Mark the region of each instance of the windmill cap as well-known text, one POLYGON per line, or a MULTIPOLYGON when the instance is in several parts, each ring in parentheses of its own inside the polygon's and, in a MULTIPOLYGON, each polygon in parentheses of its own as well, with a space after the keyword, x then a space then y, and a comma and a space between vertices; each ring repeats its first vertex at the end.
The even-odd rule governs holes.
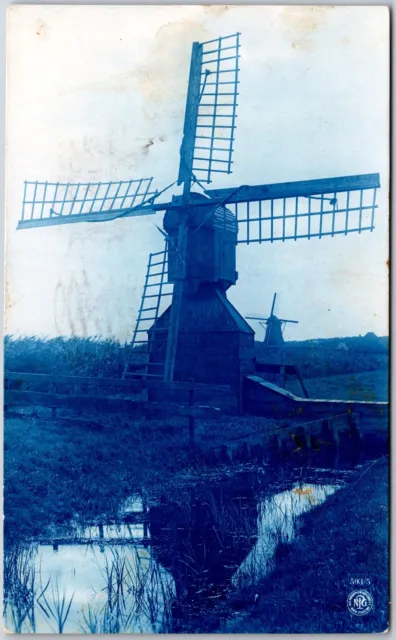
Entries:
MULTIPOLYGON (((236 217, 233 212, 223 206, 216 206, 210 198, 198 193, 190 193, 190 200, 191 204, 188 208, 189 220, 189 226, 194 227, 214 228, 221 229, 237 234, 238 228, 236 217), (194 207, 194 202, 199 202, 200 207, 194 207), (207 206, 200 204, 205 201, 207 202, 207 206)), ((170 208, 166 211, 163 222, 165 230, 171 232, 179 227, 181 218, 185 214, 182 207, 182 196, 177 196, 172 199, 172 204, 177 206, 174 208, 170 208)))

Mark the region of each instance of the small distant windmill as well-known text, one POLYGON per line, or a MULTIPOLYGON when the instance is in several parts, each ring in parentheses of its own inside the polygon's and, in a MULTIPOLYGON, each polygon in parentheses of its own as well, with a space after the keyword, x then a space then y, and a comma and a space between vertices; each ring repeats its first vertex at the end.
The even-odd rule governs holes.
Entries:
POLYGON ((277 294, 274 293, 270 315, 266 318, 253 316, 247 316, 246 319, 259 321, 260 325, 265 328, 264 346, 276 346, 284 344, 283 332, 287 323, 298 324, 298 321, 294 320, 278 318, 275 314, 275 306, 277 294))
MULTIPOLYGON (((18 229, 83 222, 103 222, 131 216, 143 216, 165 211, 163 222, 164 249, 150 255, 141 304, 131 346, 147 345, 147 373, 169 382, 173 380, 230 384, 236 397, 240 392, 242 376, 255 371, 254 332, 226 297, 226 290, 237 282, 236 245, 242 243, 258 243, 329 237, 373 230, 377 189, 380 185, 379 174, 371 174, 252 186, 240 185, 224 189, 208 189, 204 187, 218 174, 230 174, 232 170, 239 90, 239 65, 240 33, 202 43, 193 42, 178 179, 160 191, 152 190, 152 178, 119 182, 91 183, 25 182, 22 217, 18 229), (181 195, 173 195, 169 202, 161 202, 161 195, 176 183, 183 186, 181 195), (162 312, 162 302, 171 298, 171 305, 162 312), (191 191, 193 187, 201 188, 203 192, 191 191)), ((131 233, 131 253, 133 249, 133 237, 131 233)))

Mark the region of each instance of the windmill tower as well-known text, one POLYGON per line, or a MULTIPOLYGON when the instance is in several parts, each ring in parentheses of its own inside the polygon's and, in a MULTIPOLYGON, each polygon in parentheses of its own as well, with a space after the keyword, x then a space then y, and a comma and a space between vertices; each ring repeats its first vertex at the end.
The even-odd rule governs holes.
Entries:
POLYGON ((284 342, 283 333, 287 323, 298 324, 298 321, 278 318, 274 313, 277 294, 274 293, 270 315, 266 318, 260 317, 255 317, 247 316, 246 319, 259 321, 259 324, 265 329, 264 346, 281 346, 284 342))
MULTIPOLYGON (((165 203, 161 195, 175 183, 159 191, 153 191, 151 178, 105 183, 77 183, 25 182, 22 217, 18 229, 73 223, 102 222, 130 216, 146 216, 165 211, 163 222, 164 249, 150 256, 143 294, 132 342, 132 346, 147 345, 147 373, 169 383, 173 380, 193 380, 197 382, 230 384, 236 396, 240 393, 242 376, 254 371, 254 332, 227 298, 227 290, 237 282, 236 248, 239 243, 259 243, 330 237, 373 230, 377 189, 380 185, 378 174, 370 174, 251 186, 239 185, 224 189, 211 189, 206 186, 219 174, 232 173, 239 88, 239 65, 240 33, 206 42, 193 44, 177 184, 183 191, 165 203), (172 301, 167 309, 161 312, 163 301, 172 301)), ((131 372, 127 366, 125 376, 131 372)))

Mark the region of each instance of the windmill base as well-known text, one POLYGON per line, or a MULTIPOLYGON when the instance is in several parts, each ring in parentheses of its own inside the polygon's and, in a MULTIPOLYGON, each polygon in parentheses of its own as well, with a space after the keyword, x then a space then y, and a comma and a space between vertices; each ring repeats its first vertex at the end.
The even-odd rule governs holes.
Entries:
MULTIPOLYGON (((205 397, 201 397, 203 392, 194 392, 194 404, 199 401, 211 404, 216 400, 217 406, 227 406, 237 410, 241 405, 242 381, 244 375, 255 372, 254 332, 244 319, 229 301, 224 290, 214 284, 204 282, 195 294, 183 297, 174 374, 174 380, 180 382, 192 382, 208 385, 228 385, 231 391, 218 397, 208 397, 208 391, 205 391, 205 397)), ((149 330, 149 374, 158 374, 163 372, 171 307, 169 307, 149 330)), ((180 391, 156 390, 150 390, 150 399, 154 401, 180 401, 180 391)), ((215 389, 212 394, 217 395, 215 389)))

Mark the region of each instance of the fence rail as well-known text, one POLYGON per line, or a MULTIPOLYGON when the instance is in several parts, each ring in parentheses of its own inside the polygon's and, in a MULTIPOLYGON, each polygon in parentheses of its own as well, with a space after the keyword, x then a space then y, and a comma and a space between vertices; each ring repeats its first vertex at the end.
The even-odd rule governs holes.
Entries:
POLYGON ((191 406, 177 405, 110 397, 100 397, 85 395, 66 395, 29 391, 14 391, 6 390, 4 396, 4 405, 6 410, 10 407, 28 407, 40 406, 55 409, 68 409, 80 411, 95 412, 127 413, 131 415, 143 415, 151 417, 181 416, 195 418, 207 418, 220 417, 221 412, 218 408, 206 406, 191 406))
POLYGON ((210 385, 191 381, 166 383, 162 381, 141 378, 137 379, 108 378, 58 375, 33 373, 15 372, 4 372, 4 378, 5 384, 7 389, 9 381, 14 381, 20 384, 25 383, 80 386, 89 386, 105 388, 116 388, 123 389, 127 391, 140 391, 146 389, 163 389, 187 391, 210 391, 218 393, 230 393, 230 385, 210 385))

